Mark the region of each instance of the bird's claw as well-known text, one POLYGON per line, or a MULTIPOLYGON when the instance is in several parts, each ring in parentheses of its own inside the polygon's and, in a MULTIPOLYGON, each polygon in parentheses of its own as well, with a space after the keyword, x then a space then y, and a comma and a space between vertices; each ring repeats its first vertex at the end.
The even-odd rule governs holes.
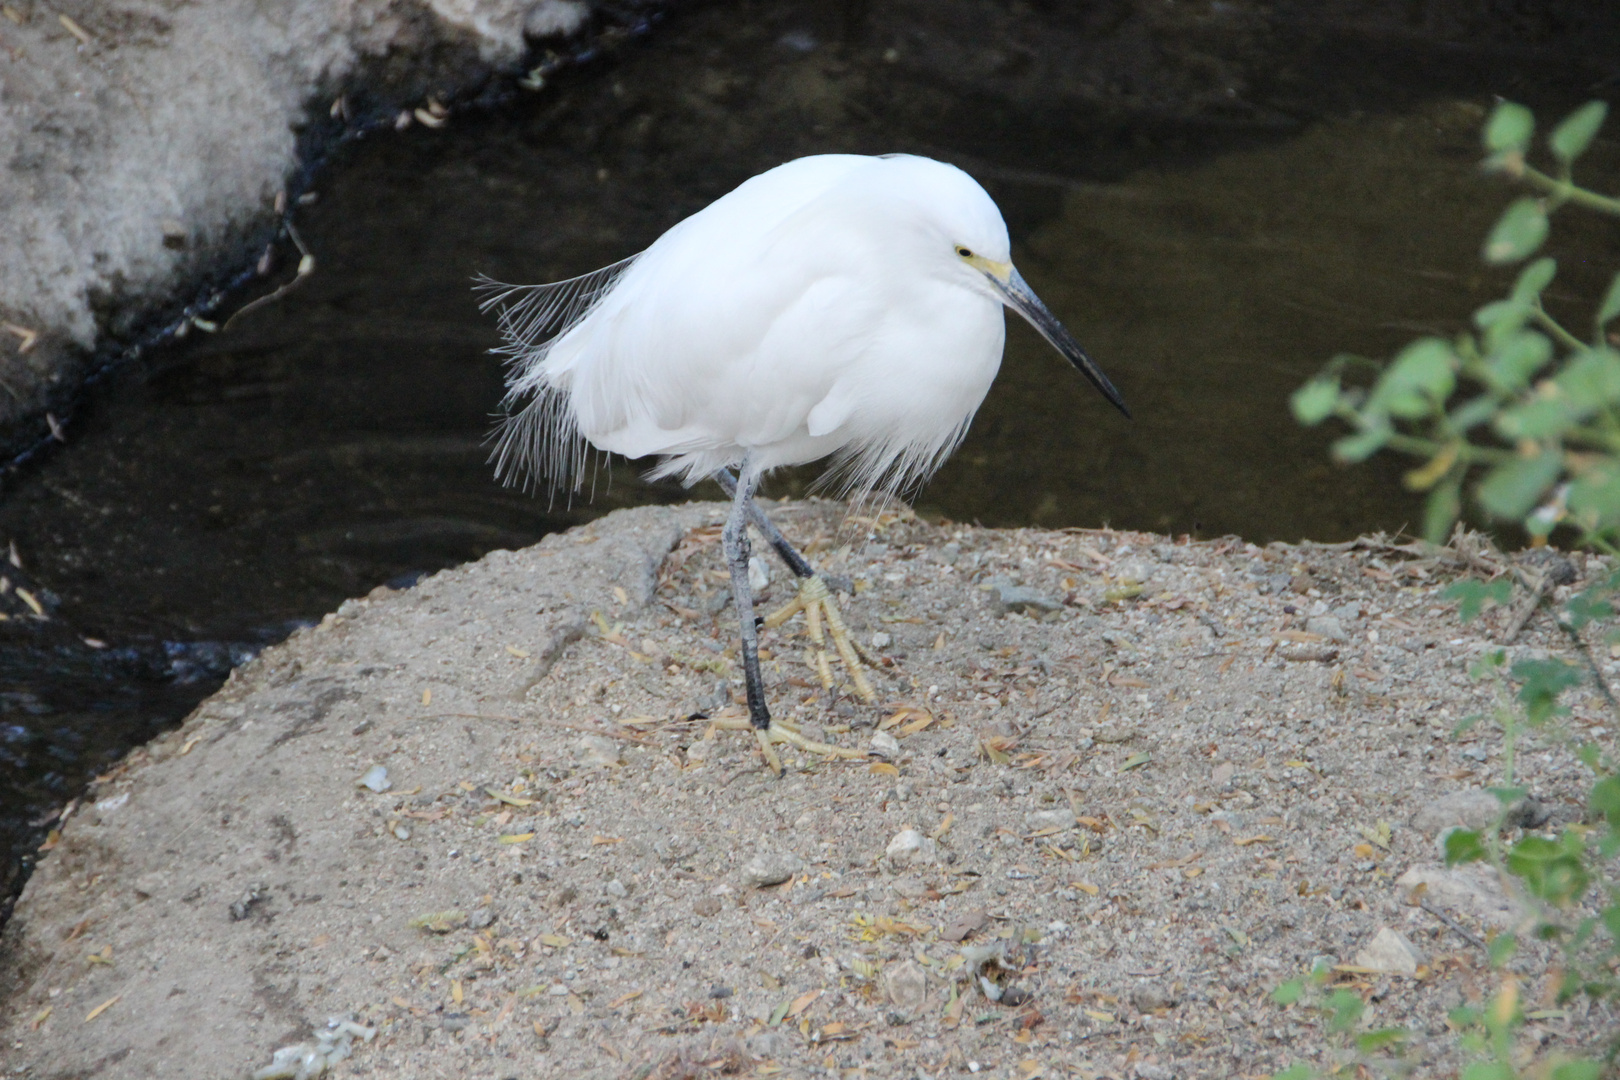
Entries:
POLYGON ((864 701, 870 703, 876 701, 876 694, 865 674, 858 649, 842 617, 826 577, 817 573, 803 580, 793 600, 764 618, 762 625, 770 630, 780 626, 801 611, 805 614, 808 632, 812 642, 812 660, 824 689, 830 693, 833 689, 832 673, 824 642, 823 625, 847 671, 856 694, 864 701))
POLYGON ((774 744, 791 745, 808 754, 837 757, 847 759, 864 759, 868 756, 863 752, 816 741, 805 737, 791 721, 772 719, 768 727, 762 729, 754 727, 748 717, 719 717, 709 720, 713 726, 722 730, 746 730, 754 732, 767 765, 779 777, 784 771, 774 744))

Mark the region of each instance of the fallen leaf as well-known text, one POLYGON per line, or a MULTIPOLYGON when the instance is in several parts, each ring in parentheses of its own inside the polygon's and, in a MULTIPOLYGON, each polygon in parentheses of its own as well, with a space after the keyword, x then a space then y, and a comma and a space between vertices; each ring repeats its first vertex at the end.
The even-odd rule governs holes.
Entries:
POLYGON ((92 1021, 119 1001, 122 995, 120 994, 110 998, 94 1008, 86 1015, 84 1023, 88 1023, 92 1021))
POLYGON ((1068 882, 1070 886, 1078 889, 1094 897, 1099 894, 1099 887, 1093 884, 1083 881, 1076 880, 1068 882))
POLYGON ((785 1014, 785 1018, 791 1019, 797 1017, 805 1011, 823 993, 820 989, 807 992, 794 999, 790 1004, 785 1014))
POLYGON ((954 812, 948 812, 937 827, 929 833, 930 838, 937 840, 946 834, 951 828, 954 823, 954 812))
POLYGON ((1261 843, 1273 843, 1276 841, 1271 836, 1262 834, 1250 837, 1234 839, 1234 846, 1244 847, 1261 843))
POLYGON ((37 1031, 52 1014, 54 1006, 47 1006, 34 1015, 30 1023, 31 1029, 37 1031))
POLYGON ((453 1002, 457 1005, 463 1004, 464 996, 463 985, 459 979, 453 979, 451 983, 451 994, 453 1002))
POLYGON ((514 657, 521 659, 526 659, 530 658, 530 653, 526 651, 510 645, 505 647, 505 651, 514 657))
POLYGON ((643 990, 638 989, 627 992, 612 1000, 609 1004, 609 1008, 616 1009, 629 1002, 643 995, 643 990))
POLYGON ((1392 828, 1390 822, 1384 819, 1379 819, 1373 827, 1359 826, 1358 830, 1362 836, 1372 843, 1383 849, 1388 850, 1392 837, 1392 828))
POLYGON ((527 833, 509 834, 502 835, 498 838, 498 842, 502 844, 516 844, 525 842, 533 838, 537 834, 533 832, 525 832, 527 833))
POLYGON ((562 948, 570 944, 570 940, 559 935, 546 933, 539 935, 538 940, 544 945, 554 948, 562 948))
POLYGON ((909 707, 902 707, 879 722, 878 730, 888 730, 905 722, 925 717, 928 722, 932 722, 932 716, 925 711, 909 707))
POLYGON ((592 846, 609 845, 616 844, 624 842, 624 838, 611 836, 597 835, 593 835, 591 842, 592 846))
POLYGON ((1142 752, 1131 755, 1122 765, 1118 771, 1122 773, 1145 765, 1151 762, 1153 756, 1148 752, 1142 752))
POLYGON ((585 1010, 585 1006, 583 1001, 577 994, 570 992, 567 996, 567 1003, 570 1011, 577 1015, 582 1014, 585 1010))
POLYGON ((894 776, 898 776, 899 772, 898 768, 892 764, 881 762, 874 762, 869 767, 869 773, 876 774, 894 776))
POLYGON ((532 806, 535 800, 506 795, 486 787, 485 793, 490 797, 509 806, 522 807, 532 806))

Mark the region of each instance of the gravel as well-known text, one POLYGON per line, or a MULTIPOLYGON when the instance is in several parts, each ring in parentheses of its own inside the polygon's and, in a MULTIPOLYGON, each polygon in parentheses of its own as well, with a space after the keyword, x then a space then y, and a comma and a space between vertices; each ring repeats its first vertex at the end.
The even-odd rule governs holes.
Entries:
MULTIPOLYGON (((1311 1012, 1274 1005, 1269 992, 1325 957, 1386 1023, 1443 1036, 1447 1011, 1494 979, 1479 941, 1522 915, 1500 882, 1478 867, 1443 869, 1435 836, 1500 781, 1501 737, 1487 722, 1456 731, 1500 692, 1467 672, 1504 629, 1505 610, 1463 626, 1439 593, 1456 571, 1374 539, 1347 549, 1187 541, 1107 530, 996 531, 809 502, 775 508, 782 528, 820 565, 855 582, 841 606, 859 642, 891 636, 874 657, 879 705, 821 693, 799 618, 762 636, 771 708, 827 742, 886 751, 858 762, 825 762, 784 747, 785 777, 768 776, 748 733, 709 729, 707 717, 743 717, 732 619, 707 614, 724 583, 716 505, 633 510, 394 592, 380 589, 241 669, 196 715, 104 777, 42 861, 4 935, 6 1064, 20 1075, 245 1075, 340 1014, 378 1032, 333 1074, 426 1077, 715 1076, 781 1066, 786 1075, 1205 1076, 1269 1073, 1298 1058, 1326 1063, 1333 1044, 1311 1012), (1056 611, 1012 610, 982 583, 999 575, 1061 602, 1056 611), (1341 624, 1342 642, 1307 628, 1318 604, 1341 624), (374 763, 387 766, 388 792, 355 785, 374 763)), ((1564 743, 1531 734, 1518 749, 1517 776, 1553 822, 1579 820, 1587 776, 1564 743)), ((1579 1001, 1529 1022, 1543 1049, 1587 1044, 1617 1021, 1579 1001)), ((1567 653, 1567 641, 1543 613, 1509 647, 1514 658, 1567 653)), ((1584 687, 1570 697, 1575 732, 1602 740, 1613 725, 1601 699, 1584 687)), ((1531 944, 1514 963, 1527 1000, 1541 1000, 1552 954, 1531 944)), ((1450 1036, 1419 1041, 1419 1072, 1453 1073, 1462 1061, 1450 1036)), ((763 591, 766 610, 792 595, 782 572, 763 591)))

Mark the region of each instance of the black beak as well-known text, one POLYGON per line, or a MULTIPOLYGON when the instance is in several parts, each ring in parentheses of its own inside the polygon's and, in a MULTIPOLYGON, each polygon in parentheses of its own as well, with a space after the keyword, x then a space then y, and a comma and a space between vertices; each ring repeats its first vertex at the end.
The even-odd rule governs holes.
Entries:
POLYGON ((1015 268, 1009 268, 1008 280, 1004 283, 992 275, 987 275, 1002 295, 1006 304, 1023 317, 1088 379, 1097 390, 1127 418, 1132 417, 1120 393, 1069 332, 1037 296, 1015 268))

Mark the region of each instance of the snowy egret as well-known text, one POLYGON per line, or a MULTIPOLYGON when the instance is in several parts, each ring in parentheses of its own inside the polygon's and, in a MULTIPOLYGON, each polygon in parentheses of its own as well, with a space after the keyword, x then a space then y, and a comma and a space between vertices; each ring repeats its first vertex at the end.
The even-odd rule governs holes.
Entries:
POLYGON ((772 721, 765 699, 748 570, 752 523, 803 583, 797 600, 764 621, 772 626, 803 610, 816 643, 823 682, 832 682, 819 643, 824 622, 861 698, 874 699, 825 579, 786 541, 753 500, 758 483, 771 469, 833 457, 830 473, 845 494, 911 490, 934 472, 961 441, 1001 362, 1004 340, 1003 305, 1019 313, 1127 417, 1121 395, 1012 266, 1007 228, 994 202, 975 180, 954 166, 918 156, 821 155, 797 159, 758 175, 667 231, 644 252, 579 278, 532 287, 483 282, 486 308, 497 308, 509 366, 507 412, 494 454, 499 476, 578 491, 594 448, 634 458, 661 456, 650 477, 717 478, 733 499, 722 537, 741 634, 749 720, 769 766, 781 772, 772 742, 856 756, 803 738, 790 724, 772 721))

